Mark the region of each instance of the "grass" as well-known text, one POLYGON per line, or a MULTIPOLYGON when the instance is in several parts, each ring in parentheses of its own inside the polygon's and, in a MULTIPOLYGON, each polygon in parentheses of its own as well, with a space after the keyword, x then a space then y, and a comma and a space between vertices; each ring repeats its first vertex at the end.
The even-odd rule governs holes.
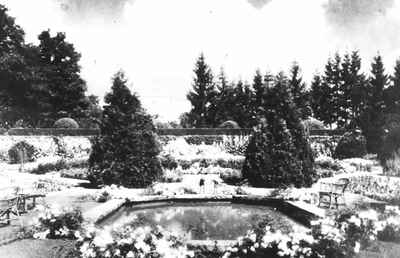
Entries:
POLYGON ((78 257, 74 248, 75 246, 75 242, 71 240, 45 240, 23 239, 0 247, 0 257, 15 258, 73 258, 78 257))

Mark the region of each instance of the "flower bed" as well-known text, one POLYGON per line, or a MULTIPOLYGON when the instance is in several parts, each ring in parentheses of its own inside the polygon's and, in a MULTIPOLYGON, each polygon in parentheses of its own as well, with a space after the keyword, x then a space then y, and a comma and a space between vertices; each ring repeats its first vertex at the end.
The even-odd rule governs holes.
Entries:
POLYGON ((375 240, 399 242, 400 224, 398 207, 387 206, 385 212, 380 214, 373 210, 340 214, 334 217, 322 219, 313 222, 311 228, 305 231, 294 231, 290 233, 283 233, 278 230, 273 230, 268 226, 260 225, 238 240, 224 250, 218 249, 207 249, 188 243, 183 239, 173 235, 159 227, 152 227, 144 226, 140 219, 129 226, 120 227, 120 226, 97 229, 90 225, 83 234, 79 234, 78 245, 81 257, 89 258, 96 257, 221 257, 225 258, 232 257, 328 257, 351 257, 369 245, 375 240))
POLYGON ((363 174, 365 175, 349 176, 350 182, 348 190, 355 193, 370 197, 374 199, 390 202, 400 202, 400 178, 396 177, 392 177, 373 175, 363 174))
POLYGON ((90 152, 91 148, 91 144, 88 137, 72 136, 60 136, 56 137, 50 136, 14 136, 2 135, 0 138, 0 157, 2 161, 8 161, 8 151, 15 143, 19 142, 24 141, 34 146, 36 153, 36 158, 51 156, 56 156, 59 151, 61 143, 61 148, 64 148, 65 154, 77 158, 87 157, 90 152))

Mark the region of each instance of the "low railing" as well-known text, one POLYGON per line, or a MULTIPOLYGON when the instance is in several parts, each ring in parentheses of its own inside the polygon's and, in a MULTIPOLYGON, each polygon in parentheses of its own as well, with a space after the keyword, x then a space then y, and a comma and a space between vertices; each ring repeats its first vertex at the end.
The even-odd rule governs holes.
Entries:
MULTIPOLYGON (((46 136, 50 135, 59 136, 61 135, 66 136, 93 136, 100 134, 99 129, 88 128, 70 129, 46 128, 13 128, 8 130, 0 128, 0 135, 27 136, 46 136)), ((194 135, 247 135, 251 134, 252 130, 248 128, 236 129, 214 128, 185 128, 181 129, 158 129, 156 134, 163 135, 179 136, 194 135)), ((345 131, 343 130, 311 130, 309 135, 316 136, 326 136, 343 135, 345 131)))

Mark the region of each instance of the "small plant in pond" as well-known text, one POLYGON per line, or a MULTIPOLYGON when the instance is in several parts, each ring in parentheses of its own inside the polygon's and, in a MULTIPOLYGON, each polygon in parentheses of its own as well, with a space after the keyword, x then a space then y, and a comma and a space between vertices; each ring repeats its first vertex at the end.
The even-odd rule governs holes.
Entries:
POLYGON ((162 172, 161 164, 157 156, 161 150, 155 136, 155 128, 153 124, 152 119, 143 109, 137 96, 131 93, 127 85, 127 80, 122 72, 118 72, 114 77, 111 92, 106 95, 102 118, 100 125, 100 136, 95 138, 93 142, 91 154, 89 160, 89 180, 95 184, 113 184, 122 185, 126 187, 145 187, 149 185, 161 176, 162 172))

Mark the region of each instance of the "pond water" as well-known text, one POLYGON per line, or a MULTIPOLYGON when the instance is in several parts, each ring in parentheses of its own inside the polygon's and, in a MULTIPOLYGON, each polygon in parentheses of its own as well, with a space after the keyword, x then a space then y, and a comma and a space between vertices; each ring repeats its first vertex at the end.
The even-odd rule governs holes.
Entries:
POLYGON ((176 235, 182 236, 190 240, 233 240, 240 236, 243 236, 249 230, 255 227, 261 223, 271 226, 271 228, 285 232, 292 231, 294 227, 301 227, 300 225, 282 213, 276 210, 272 207, 255 205, 237 204, 233 204, 229 202, 221 202, 211 203, 183 203, 161 204, 146 206, 128 206, 119 211, 104 221, 100 226, 137 224, 154 225, 159 225, 176 235))

